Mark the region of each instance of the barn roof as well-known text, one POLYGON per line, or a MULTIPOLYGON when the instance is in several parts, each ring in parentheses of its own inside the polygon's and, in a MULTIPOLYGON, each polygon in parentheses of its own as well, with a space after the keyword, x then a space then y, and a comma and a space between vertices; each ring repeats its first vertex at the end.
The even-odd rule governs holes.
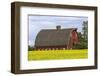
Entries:
POLYGON ((77 28, 71 28, 69 29, 58 29, 60 30, 54 29, 44 29, 40 31, 37 35, 35 42, 35 46, 63 46, 68 44, 70 37, 70 33, 77 28))

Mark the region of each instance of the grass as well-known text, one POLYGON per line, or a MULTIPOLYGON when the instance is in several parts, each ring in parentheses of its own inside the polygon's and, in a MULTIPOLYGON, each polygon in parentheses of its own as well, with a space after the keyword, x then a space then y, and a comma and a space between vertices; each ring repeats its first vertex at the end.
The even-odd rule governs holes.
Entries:
POLYGON ((43 50, 39 51, 41 50, 28 51, 28 59, 29 61, 34 60, 52 60, 57 59, 55 60, 60 59, 84 59, 88 58, 88 50, 87 49, 84 49, 80 50, 44 50, 46 51, 43 50))

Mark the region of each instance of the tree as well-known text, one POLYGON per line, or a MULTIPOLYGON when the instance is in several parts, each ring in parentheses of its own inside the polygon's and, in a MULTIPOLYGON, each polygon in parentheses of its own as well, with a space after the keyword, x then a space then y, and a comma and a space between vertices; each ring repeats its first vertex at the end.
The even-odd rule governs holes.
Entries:
POLYGON ((28 51, 32 51, 33 49, 33 47, 29 45, 28 46, 28 51))
POLYGON ((83 24, 82 32, 78 32, 79 42, 79 44, 74 45, 73 49, 87 49, 88 47, 88 21, 83 21, 83 22, 82 26, 83 24))
POLYGON ((88 38, 88 21, 83 21, 83 25, 82 23, 83 26, 82 31, 83 33, 83 37, 87 42, 88 38))

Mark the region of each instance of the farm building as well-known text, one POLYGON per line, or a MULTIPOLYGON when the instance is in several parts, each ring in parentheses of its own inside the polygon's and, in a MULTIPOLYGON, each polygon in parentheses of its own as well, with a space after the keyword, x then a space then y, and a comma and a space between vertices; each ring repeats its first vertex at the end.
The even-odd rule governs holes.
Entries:
POLYGON ((49 50, 54 49, 72 49, 74 45, 78 43, 79 42, 78 39, 77 28, 71 28, 61 29, 61 26, 57 26, 56 29, 44 29, 40 31, 37 35, 36 39, 35 40, 35 49, 41 49, 39 50, 45 49, 43 50, 48 49, 46 50, 51 49, 49 50))

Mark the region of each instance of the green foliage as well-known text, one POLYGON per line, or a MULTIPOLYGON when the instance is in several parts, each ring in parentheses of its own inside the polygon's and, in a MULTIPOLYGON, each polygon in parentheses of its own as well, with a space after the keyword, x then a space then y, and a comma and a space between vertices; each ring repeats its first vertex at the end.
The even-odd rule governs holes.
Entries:
POLYGON ((28 46, 28 51, 35 49, 32 47, 32 46, 28 46))
POLYGON ((86 42, 81 42, 81 43, 74 45, 73 49, 87 49, 88 47, 86 46, 88 46, 86 42))
POLYGON ((82 27, 83 33, 83 37, 86 41, 88 38, 88 21, 83 21, 83 29, 82 27))

